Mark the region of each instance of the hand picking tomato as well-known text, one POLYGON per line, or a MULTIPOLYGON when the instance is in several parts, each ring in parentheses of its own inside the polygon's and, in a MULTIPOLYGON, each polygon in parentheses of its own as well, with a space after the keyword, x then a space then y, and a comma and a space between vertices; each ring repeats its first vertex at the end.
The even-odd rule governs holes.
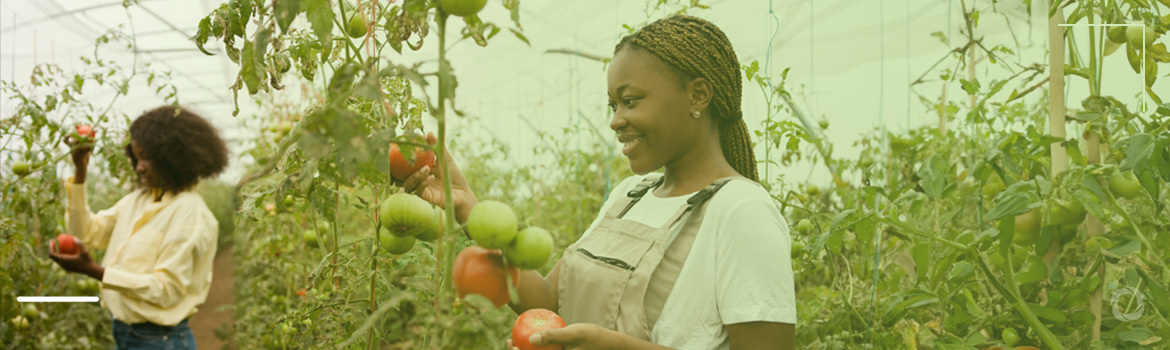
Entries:
POLYGON ((562 350, 564 345, 553 345, 539 346, 531 344, 529 339, 532 335, 546 330, 566 327, 566 324, 562 318, 554 312, 546 309, 535 308, 537 309, 531 309, 519 315, 513 327, 512 334, 512 342, 513 346, 522 350, 562 350))
POLYGON ((73 236, 64 233, 59 235, 58 235, 56 239, 58 243, 57 246, 59 254, 70 255, 74 255, 79 253, 79 250, 76 244, 73 236))
POLYGON ((476 246, 469 246, 461 251, 456 258, 452 271, 453 283, 460 298, 464 297, 468 294, 478 294, 492 301, 495 306, 500 307, 510 301, 510 295, 506 280, 505 273, 510 274, 514 285, 518 284, 519 270, 513 266, 506 266, 503 255, 498 251, 489 250, 476 246))
POLYGON ((77 140, 92 141, 96 135, 96 131, 91 126, 82 124, 75 127, 76 135, 77 140))
POLYGON ((435 151, 416 148, 414 160, 408 161, 404 157, 396 143, 391 143, 389 151, 390 172, 393 177, 400 180, 404 180, 412 174, 425 166, 434 168, 435 162, 435 151))

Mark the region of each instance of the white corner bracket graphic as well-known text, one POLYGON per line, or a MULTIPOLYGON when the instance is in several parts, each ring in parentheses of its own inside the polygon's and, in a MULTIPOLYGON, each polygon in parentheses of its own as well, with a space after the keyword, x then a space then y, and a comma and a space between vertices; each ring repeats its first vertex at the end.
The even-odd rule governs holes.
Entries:
POLYGON ((99 302, 99 297, 95 296, 18 296, 16 301, 23 303, 39 303, 62 302, 69 302, 73 303, 84 302, 99 302))
MULTIPOLYGON (((1076 23, 1072 24, 1058 24, 1062 27, 1142 27, 1146 26, 1142 23, 1114 24, 1101 24, 1076 23)), ((1140 112, 1145 113, 1149 111, 1148 106, 1148 102, 1150 102, 1150 97, 1145 92, 1144 78, 1145 76, 1145 64, 1143 63, 1140 68, 1141 82, 1139 90, 1139 94, 1143 97, 1140 106, 1140 112)), ((1143 62, 1147 59, 1149 54, 1147 49, 1142 48, 1143 62)), ((1146 39, 1145 31, 1143 31, 1143 43, 1146 39)))

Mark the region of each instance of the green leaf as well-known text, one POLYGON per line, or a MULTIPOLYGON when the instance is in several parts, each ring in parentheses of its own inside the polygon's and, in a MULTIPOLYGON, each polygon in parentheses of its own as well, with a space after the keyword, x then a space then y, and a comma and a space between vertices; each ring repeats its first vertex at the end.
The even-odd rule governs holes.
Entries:
POLYGON ((200 51, 206 55, 210 56, 214 55, 206 50, 204 46, 208 40, 211 33, 211 16, 206 16, 199 23, 197 32, 193 38, 198 49, 200 51))
POLYGON ((930 266, 929 262, 930 252, 930 248, 928 244, 918 243, 912 249, 912 255, 916 265, 917 275, 918 281, 923 281, 926 277, 930 266))
POLYGON ((1126 341, 1137 343, 1140 343, 1148 339, 1154 335, 1150 330, 1140 327, 1120 332, 1118 334, 1119 339, 1126 341))
POLYGON ((950 168, 949 164, 939 155, 934 155, 926 163, 922 165, 917 174, 921 179, 920 184, 927 195, 932 198, 940 198, 945 190, 948 177, 947 173, 950 168))
POLYGON ((1124 256, 1132 254, 1137 252, 1141 250, 1141 243, 1136 240, 1132 240, 1128 242, 1114 247, 1108 250, 1112 253, 1118 256, 1124 256))
POLYGON ((969 81, 965 79, 960 79, 960 84, 961 82, 962 89, 968 93, 968 95, 976 95, 978 92, 980 86, 978 80, 969 81))
POLYGON ((1153 152, 1154 138, 1150 134, 1144 133, 1140 133, 1132 136, 1129 140, 1126 150, 1126 156, 1120 165, 1121 171, 1126 171, 1134 169, 1140 165, 1148 162, 1153 152))
POLYGON ((329 4, 328 0, 302 0, 301 9, 306 12, 307 18, 311 25, 312 30, 316 35, 320 43, 324 47, 332 47, 331 39, 332 35, 334 13, 332 8, 329 4))
POLYGON ((1005 189, 1005 193, 1000 195, 996 200, 995 207, 984 219, 987 223, 1001 218, 1018 216, 1043 205, 1043 202, 1031 200, 1028 195, 1017 193, 1008 193, 1005 189))
POLYGON ((1063 312, 1056 308, 1035 304, 1029 303, 1028 306, 1035 315, 1039 318, 1057 324, 1068 323, 1070 320, 1063 312))
POLYGON ((274 0, 274 15, 278 25, 281 29, 282 33, 287 33, 290 24, 301 11, 301 0, 274 0))
POLYGON ((531 46, 531 44, 527 37, 522 33, 518 31, 515 29, 509 28, 510 32, 516 37, 528 45, 531 46))
POLYGON ((250 94, 255 95, 259 90, 259 86, 260 82, 259 77, 259 71, 261 67, 257 67, 253 54, 254 55, 253 45, 251 41, 246 41, 243 48, 240 63, 241 66, 239 74, 242 80, 245 84, 250 94))
POLYGON ((1146 291, 1150 297, 1146 299, 1150 301, 1157 308, 1161 311, 1163 315, 1170 313, 1170 293, 1168 293, 1165 286, 1167 282, 1153 278, 1143 269, 1135 269, 1141 278, 1145 280, 1146 291))
POLYGON ((960 283, 967 280, 974 273, 974 268, 972 264, 966 261, 959 261, 953 265, 949 272, 949 281, 953 283, 960 283))

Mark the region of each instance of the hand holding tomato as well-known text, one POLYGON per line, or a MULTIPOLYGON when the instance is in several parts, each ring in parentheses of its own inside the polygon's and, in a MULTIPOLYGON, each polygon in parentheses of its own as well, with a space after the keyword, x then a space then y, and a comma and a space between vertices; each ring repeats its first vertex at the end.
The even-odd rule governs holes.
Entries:
POLYGON ((537 308, 526 311, 520 315, 518 317, 514 324, 510 341, 509 348, 515 347, 521 350, 564 350, 563 345, 551 345, 541 346, 533 344, 530 340, 532 336, 537 333, 552 329, 557 329, 566 327, 564 320, 554 312, 546 309, 537 308))
MULTIPOLYGON (((395 159, 391 153, 392 179, 396 185, 400 186, 408 193, 414 194, 433 204, 443 207, 444 203, 442 181, 443 176, 434 165, 434 161, 416 169, 411 168, 403 181, 394 175, 395 159)), ((450 173, 450 178, 453 201, 455 208, 457 222, 464 223, 470 210, 479 202, 456 164, 451 158, 449 152, 444 152, 444 159, 450 173)), ((437 137, 432 133, 427 133, 426 142, 433 145, 437 143, 437 137)))
POLYGON ((75 255, 79 253, 75 238, 71 235, 62 233, 56 237, 56 247, 58 247, 58 253, 64 255, 75 255))
POLYGON ((534 334, 529 339, 532 344, 540 347, 522 348, 512 339, 506 339, 506 346, 512 350, 545 349, 590 350, 615 349, 624 348, 620 343, 620 339, 627 336, 594 324, 586 323, 577 323, 561 328, 544 330, 534 334))
MULTIPOLYGON (((50 246, 49 257, 67 271, 85 274, 100 280, 104 273, 104 269, 95 263, 89 254, 83 243, 79 240, 71 242, 76 245, 73 249, 77 252, 73 254, 67 254, 64 247, 58 249, 57 244, 57 240, 50 240, 50 246)), ((70 238, 73 236, 64 235, 70 238)))
POLYGON ((98 131, 87 125, 76 125, 76 133, 66 137, 65 142, 71 149, 72 158, 77 170, 77 175, 82 175, 77 181, 83 181, 85 172, 93 147, 93 141, 96 137, 98 131))

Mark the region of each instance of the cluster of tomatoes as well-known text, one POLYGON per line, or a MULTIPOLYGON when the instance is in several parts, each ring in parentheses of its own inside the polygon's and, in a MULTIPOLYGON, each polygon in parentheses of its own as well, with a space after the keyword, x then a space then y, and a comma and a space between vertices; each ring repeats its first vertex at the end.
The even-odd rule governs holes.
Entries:
MULTIPOLYGON (((73 135, 78 145, 91 145, 93 142, 97 131, 88 125, 78 125, 74 127, 77 134, 73 135)), ((12 163, 10 169, 14 175, 22 177, 30 174, 33 170, 45 164, 44 162, 35 166, 27 161, 20 160, 12 163)))
MULTIPOLYGON (((551 233, 543 228, 532 226, 520 230, 517 215, 509 205, 498 201, 489 200, 477 204, 469 214, 466 224, 467 232, 476 244, 463 249, 457 256, 452 271, 453 283, 460 298, 473 294, 482 295, 499 308, 511 300, 508 280, 517 287, 520 269, 538 269, 550 260, 554 243, 551 233)), ((442 229, 444 213, 441 209, 414 195, 396 192, 385 200, 380 211, 380 220, 391 234, 382 236, 381 245, 389 253, 400 254, 410 250, 416 240, 432 241, 438 238, 442 229)), ((528 341, 531 335, 547 329, 566 327, 565 323, 555 312, 544 309, 533 309, 520 314, 513 328, 513 345, 522 350, 551 350, 564 348, 560 346, 535 346, 528 341)), ((424 167, 434 167, 435 151, 417 147, 413 159, 407 159, 397 144, 390 144, 389 155, 391 175, 402 181, 424 167)))

